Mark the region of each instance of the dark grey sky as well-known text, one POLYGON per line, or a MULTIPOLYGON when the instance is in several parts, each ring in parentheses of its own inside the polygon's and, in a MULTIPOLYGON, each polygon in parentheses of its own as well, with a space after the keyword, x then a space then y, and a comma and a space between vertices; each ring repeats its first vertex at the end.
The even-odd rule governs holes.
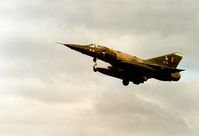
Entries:
POLYGON ((199 48, 199 17, 198 13, 199 9, 199 2, 195 0, 100 0, 89 0, 85 1, 77 0, 61 0, 57 1, 49 0, 32 0, 27 1, 15 0, 7 0, 0 3, 0 115, 0 135, 9 136, 24 136, 29 135, 36 136, 52 136, 56 135, 63 136, 67 135, 74 136, 84 135, 87 136, 130 136, 134 135, 139 136, 197 136, 199 133, 199 95, 198 88, 199 74, 198 65, 199 56, 198 52, 199 48), (96 73, 92 72, 93 59, 77 53, 55 43, 57 41, 71 43, 79 43, 83 44, 94 43, 101 44, 134 55, 144 58, 148 58, 178 51, 182 53, 184 57, 179 67, 187 70, 182 73, 182 77, 179 82, 173 83, 150 80, 143 84, 138 86, 131 84, 127 87, 123 87, 120 80, 96 73))

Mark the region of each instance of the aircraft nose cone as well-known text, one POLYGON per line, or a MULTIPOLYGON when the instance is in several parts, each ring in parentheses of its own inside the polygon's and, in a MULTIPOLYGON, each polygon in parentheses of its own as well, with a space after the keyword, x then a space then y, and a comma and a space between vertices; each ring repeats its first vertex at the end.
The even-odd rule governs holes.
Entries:
POLYGON ((72 49, 74 49, 80 47, 80 45, 70 44, 59 43, 57 44, 61 44, 72 49))
POLYGON ((61 44, 69 48, 77 51, 83 53, 87 53, 88 52, 87 48, 83 45, 71 44, 58 43, 61 44))
POLYGON ((74 50, 78 50, 83 47, 80 45, 72 44, 68 44, 60 43, 56 42, 59 44, 61 44, 65 46, 74 50))
POLYGON ((76 50, 82 47, 79 46, 81 45, 69 44, 63 44, 66 46, 72 49, 76 50))

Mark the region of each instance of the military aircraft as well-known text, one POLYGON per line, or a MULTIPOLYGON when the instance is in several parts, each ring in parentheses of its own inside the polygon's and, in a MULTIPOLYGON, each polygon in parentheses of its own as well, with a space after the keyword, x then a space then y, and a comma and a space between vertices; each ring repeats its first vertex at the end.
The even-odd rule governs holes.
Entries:
POLYGON ((126 86, 128 85, 130 81, 137 85, 146 81, 152 78, 163 81, 177 81, 181 78, 180 72, 185 70, 176 68, 182 58, 181 54, 176 52, 171 54, 165 55, 159 57, 155 57, 150 59, 142 59, 135 56, 132 56, 113 49, 108 48, 100 45, 93 44, 85 45, 69 44, 59 43, 76 51, 80 52, 89 56, 93 57, 94 64, 93 69, 94 72, 99 72, 106 75, 121 79, 123 80, 123 85, 126 86), (102 67, 96 67, 97 65, 97 59, 104 61, 110 64, 111 65, 106 68, 102 67))

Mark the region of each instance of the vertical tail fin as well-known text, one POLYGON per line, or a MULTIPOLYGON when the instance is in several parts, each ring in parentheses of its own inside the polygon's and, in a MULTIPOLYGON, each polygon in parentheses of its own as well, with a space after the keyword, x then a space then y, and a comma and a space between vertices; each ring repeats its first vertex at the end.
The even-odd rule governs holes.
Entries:
POLYGON ((166 55, 162 56, 149 59, 147 61, 151 62, 155 64, 169 67, 174 68, 176 68, 181 60, 182 59, 182 55, 181 54, 176 52, 176 53, 166 55))

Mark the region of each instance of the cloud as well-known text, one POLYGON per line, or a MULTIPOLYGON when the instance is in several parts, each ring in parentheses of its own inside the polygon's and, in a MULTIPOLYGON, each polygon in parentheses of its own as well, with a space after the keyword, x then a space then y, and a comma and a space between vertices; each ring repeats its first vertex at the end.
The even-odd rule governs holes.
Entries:
POLYGON ((189 129, 184 119, 168 110, 164 104, 165 103, 160 103, 160 101, 156 102, 154 102, 145 98, 139 97, 131 93, 128 93, 123 95, 122 94, 118 94, 111 97, 111 95, 108 95, 108 98, 104 97, 105 100, 101 102, 97 106, 98 110, 97 108, 98 114, 102 115, 101 116, 101 118, 106 118, 104 124, 104 125, 108 125, 108 127, 114 127, 117 132, 125 133, 127 132, 130 134, 147 134, 152 135, 152 134, 156 135, 161 134, 165 135, 179 133, 183 134, 184 133, 189 132, 189 129), (172 123, 172 128, 171 126, 172 123))

